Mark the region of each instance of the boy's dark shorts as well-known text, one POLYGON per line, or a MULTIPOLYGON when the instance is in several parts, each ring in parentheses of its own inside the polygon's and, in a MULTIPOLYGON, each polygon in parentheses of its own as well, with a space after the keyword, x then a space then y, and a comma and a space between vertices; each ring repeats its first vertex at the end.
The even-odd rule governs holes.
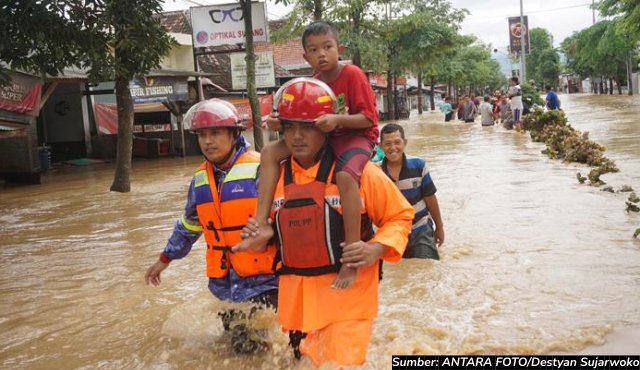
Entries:
POLYGON ((375 143, 359 132, 336 135, 330 135, 329 142, 336 160, 335 174, 342 171, 349 173, 359 184, 364 167, 372 156, 375 143))
POLYGON ((417 233, 413 233, 410 235, 408 244, 403 255, 403 258, 411 258, 430 259, 439 260, 439 254, 436 246, 433 227, 431 222, 429 222, 426 228, 421 232, 417 233))

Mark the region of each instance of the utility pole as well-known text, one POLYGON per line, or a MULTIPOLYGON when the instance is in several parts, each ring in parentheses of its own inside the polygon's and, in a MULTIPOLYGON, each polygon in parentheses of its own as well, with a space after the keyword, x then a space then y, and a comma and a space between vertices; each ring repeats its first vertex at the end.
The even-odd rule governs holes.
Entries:
POLYGON ((594 1, 596 0, 592 0, 592 6, 591 4, 592 12, 592 21, 594 25, 596 22, 595 10, 594 1))
POLYGON ((520 0, 520 22, 522 31, 520 35, 521 47, 520 59, 521 69, 521 76, 522 80, 521 83, 526 83, 526 70, 525 39, 525 33, 528 34, 529 31, 527 27, 525 32, 525 27, 523 9, 523 0, 520 0))

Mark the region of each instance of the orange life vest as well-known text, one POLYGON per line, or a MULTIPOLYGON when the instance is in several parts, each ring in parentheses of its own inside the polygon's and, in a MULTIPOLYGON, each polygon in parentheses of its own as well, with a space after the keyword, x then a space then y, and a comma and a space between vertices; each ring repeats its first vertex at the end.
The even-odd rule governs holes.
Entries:
MULTIPOLYGON (((330 150, 326 150, 319 167, 315 181, 305 184, 294 184, 290 158, 284 162, 284 200, 282 206, 275 214, 275 223, 280 244, 279 257, 282 263, 280 274, 291 274, 309 276, 321 275, 338 271, 341 266, 340 259, 343 251, 340 243, 344 241, 344 227, 342 215, 331 205, 326 200, 326 195, 337 196, 337 187, 327 182, 330 177, 334 163, 333 156, 330 150)), ((361 238, 365 241, 369 240, 373 235, 372 223, 365 213, 362 217, 361 230, 361 238)))
POLYGON ((231 252, 230 248, 241 241, 241 230, 246 225, 248 218, 255 214, 257 203, 257 193, 256 180, 259 163, 259 154, 255 152, 247 152, 240 155, 225 177, 219 190, 216 184, 213 168, 210 162, 204 162, 196 173, 194 182, 196 198, 196 207, 199 220, 202 225, 207 248, 206 252, 207 276, 213 278, 221 278, 226 276, 231 265, 240 277, 274 273, 274 259, 277 249, 274 245, 269 245, 265 252, 231 252))

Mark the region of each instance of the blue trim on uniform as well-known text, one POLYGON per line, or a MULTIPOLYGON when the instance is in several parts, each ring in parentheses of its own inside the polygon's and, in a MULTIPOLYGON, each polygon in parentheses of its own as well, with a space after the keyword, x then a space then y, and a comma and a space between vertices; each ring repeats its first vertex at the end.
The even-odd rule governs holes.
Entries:
POLYGON ((213 202, 213 196, 211 192, 210 186, 207 182, 207 184, 194 188, 195 200, 196 205, 201 205, 201 204, 213 202))

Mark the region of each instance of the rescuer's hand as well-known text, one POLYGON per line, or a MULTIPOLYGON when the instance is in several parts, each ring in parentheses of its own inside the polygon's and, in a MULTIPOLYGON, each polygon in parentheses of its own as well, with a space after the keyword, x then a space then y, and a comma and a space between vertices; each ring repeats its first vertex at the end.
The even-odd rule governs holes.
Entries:
POLYGON ((374 243, 370 244, 362 241, 358 241, 348 245, 341 243, 343 250, 342 257, 340 261, 348 267, 354 268, 358 268, 372 265, 380 259, 385 253, 386 247, 378 243, 374 243))
POLYGON ((281 131, 282 129, 282 123, 278 117, 278 113, 274 113, 276 112, 270 114, 266 121, 267 126, 270 130, 275 131, 281 131))
POLYGON ((274 234, 273 226, 271 226, 272 220, 268 219, 266 224, 261 225, 254 218, 249 218, 241 233, 242 241, 231 248, 231 252, 246 252, 252 250, 258 252, 262 252, 266 250, 267 244, 274 234))
POLYGON ((161 261, 157 261, 148 269, 145 275, 145 281, 147 285, 150 284, 157 286, 161 283, 160 275, 162 271, 164 271, 168 266, 168 264, 161 261))
POLYGON ((259 229, 259 223, 253 218, 249 218, 246 225, 243 228, 241 232, 241 238, 243 239, 247 239, 245 238, 256 236, 259 229))

